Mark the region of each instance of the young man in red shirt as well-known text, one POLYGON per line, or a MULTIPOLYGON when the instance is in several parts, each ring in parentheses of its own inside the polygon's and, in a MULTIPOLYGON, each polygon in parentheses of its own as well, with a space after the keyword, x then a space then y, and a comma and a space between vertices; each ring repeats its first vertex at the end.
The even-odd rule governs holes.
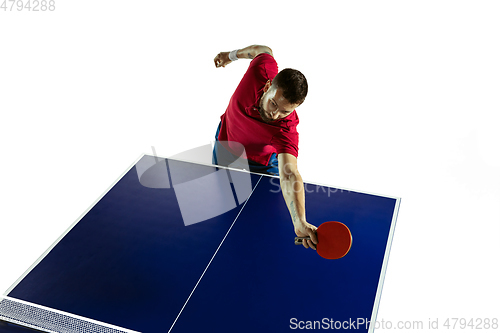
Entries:
MULTIPOLYGON (((299 121, 295 108, 302 104, 306 97, 308 88, 306 79, 299 71, 292 69, 284 69, 278 73, 278 68, 271 49, 266 46, 255 45, 230 52, 221 52, 215 57, 214 61, 217 68, 226 66, 232 62, 243 58, 252 60, 248 69, 234 93, 217 129, 216 140, 223 142, 236 142, 243 145, 248 163, 251 171, 255 172, 279 175, 281 190, 290 213, 296 234, 300 237, 310 236, 311 240, 303 243, 306 248, 316 248, 317 240, 315 232, 317 228, 306 221, 304 187, 303 182, 297 167, 298 145, 298 134, 296 128, 299 121)), ((214 161, 217 165, 218 153, 214 152, 214 161)))

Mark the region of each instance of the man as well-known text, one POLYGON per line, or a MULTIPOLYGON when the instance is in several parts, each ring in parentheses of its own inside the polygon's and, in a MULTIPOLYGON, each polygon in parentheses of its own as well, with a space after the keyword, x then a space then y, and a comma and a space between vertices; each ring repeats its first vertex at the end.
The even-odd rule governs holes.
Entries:
MULTIPOLYGON (((224 67, 238 59, 252 59, 249 67, 233 95, 217 129, 216 140, 224 142, 237 142, 243 145, 248 162, 251 171, 279 175, 281 189, 293 222, 295 233, 300 237, 308 236, 312 239, 302 243, 304 247, 316 249, 317 240, 316 233, 317 228, 306 221, 304 187, 303 182, 297 167, 298 145, 298 134, 296 128, 299 121, 295 108, 302 104, 307 94, 307 82, 304 76, 299 71, 292 69, 285 69, 278 73, 278 68, 271 49, 267 46, 254 45, 230 52, 221 52, 214 58, 216 68, 224 67)), ((214 162, 217 162, 217 154, 214 153, 214 162)))

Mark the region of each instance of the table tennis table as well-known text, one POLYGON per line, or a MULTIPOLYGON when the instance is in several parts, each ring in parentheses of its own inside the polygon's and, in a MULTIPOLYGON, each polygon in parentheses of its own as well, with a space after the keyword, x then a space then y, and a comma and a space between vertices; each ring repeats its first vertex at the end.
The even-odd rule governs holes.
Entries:
POLYGON ((399 206, 400 198, 338 188, 319 184, 305 183, 307 222, 317 225, 327 221, 340 221, 350 228, 353 240, 350 252, 339 260, 328 260, 320 257, 315 251, 294 245, 295 232, 279 185, 279 177, 266 175, 225 167, 197 163, 143 154, 123 174, 0 298, 0 332, 134 332, 154 333, 217 332, 284 332, 305 329, 321 330, 330 329, 373 332, 399 206))

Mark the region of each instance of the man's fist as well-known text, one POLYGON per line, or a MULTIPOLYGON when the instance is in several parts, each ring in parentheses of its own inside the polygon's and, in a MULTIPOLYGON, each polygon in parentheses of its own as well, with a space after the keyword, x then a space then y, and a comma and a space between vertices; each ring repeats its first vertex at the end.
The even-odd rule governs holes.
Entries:
POLYGON ((214 61, 216 68, 223 67, 224 67, 232 62, 229 58, 229 52, 220 52, 214 59, 214 61))
POLYGON ((304 221, 300 221, 299 223, 294 224, 295 230, 296 235, 299 237, 309 237, 312 239, 308 240, 304 240, 302 243, 305 248, 311 248, 315 250, 316 250, 317 238, 316 232, 317 228, 317 227, 304 221))

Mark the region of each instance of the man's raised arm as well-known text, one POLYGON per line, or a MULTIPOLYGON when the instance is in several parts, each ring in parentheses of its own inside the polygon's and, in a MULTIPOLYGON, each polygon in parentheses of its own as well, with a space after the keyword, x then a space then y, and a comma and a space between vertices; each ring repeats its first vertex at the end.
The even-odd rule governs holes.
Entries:
POLYGON ((306 221, 304 184, 297 168, 297 160, 295 156, 287 153, 280 153, 278 156, 278 165, 279 169, 281 190, 290 213, 294 227, 296 235, 300 237, 311 237, 311 240, 302 243, 306 248, 310 247, 316 249, 317 240, 316 233, 317 228, 306 221))
POLYGON ((231 57, 235 57, 231 61, 230 54, 232 52, 221 52, 214 58, 214 62, 216 67, 224 67, 229 64, 236 59, 254 59, 258 55, 262 53, 267 53, 273 56, 271 48, 261 45, 252 45, 238 50, 234 50, 231 55, 231 57))

